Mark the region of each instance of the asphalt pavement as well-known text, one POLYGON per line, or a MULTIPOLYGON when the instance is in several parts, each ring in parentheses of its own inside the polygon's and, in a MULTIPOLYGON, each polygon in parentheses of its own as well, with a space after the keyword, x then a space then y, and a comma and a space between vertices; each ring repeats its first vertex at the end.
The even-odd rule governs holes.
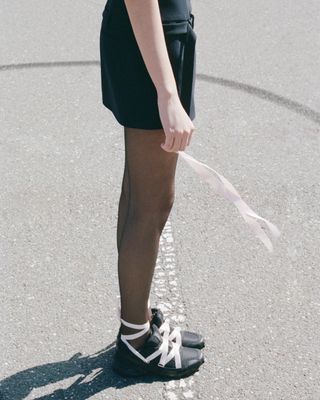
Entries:
POLYGON ((278 226, 282 233, 271 254, 252 233, 233 205, 220 197, 180 159, 177 166, 175 203, 162 236, 151 296, 152 301, 184 329, 200 331, 206 337, 205 363, 194 376, 175 381, 161 381, 152 378, 124 379, 114 374, 110 368, 118 325, 117 307, 119 302, 116 237, 117 210, 124 164, 123 129, 101 102, 99 59, 99 33, 104 1, 90 0, 77 2, 34 0, 26 2, 3 0, 1 4, 0 44, 0 236, 1 240, 0 257, 0 400, 40 399, 71 400, 211 399, 216 400, 320 400, 320 269, 320 156, 320 33, 320 3, 315 0, 306 2, 271 0, 267 2, 192 0, 197 44, 196 118, 193 139, 186 152, 224 175, 232 183, 252 209, 278 226))

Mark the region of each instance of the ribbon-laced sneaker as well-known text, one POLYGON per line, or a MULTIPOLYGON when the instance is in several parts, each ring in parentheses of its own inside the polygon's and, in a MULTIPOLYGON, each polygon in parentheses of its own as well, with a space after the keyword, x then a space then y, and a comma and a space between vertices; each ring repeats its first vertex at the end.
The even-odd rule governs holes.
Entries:
MULTIPOLYGON (((169 339, 172 341, 185 347, 197 348, 200 349, 205 346, 205 341, 203 336, 199 333, 183 330, 179 327, 174 327, 170 326, 170 322, 169 317, 165 319, 163 313, 159 308, 154 307, 150 309, 152 312, 151 325, 154 324, 158 326, 161 336, 165 331, 169 333, 169 339)), ((120 340, 120 328, 117 335, 117 345, 120 340)))
POLYGON ((158 308, 151 308, 152 314, 152 323, 156 324, 161 334, 164 332, 169 332, 169 339, 186 347, 198 348, 200 349, 204 347, 205 345, 204 337, 199 333, 183 330, 179 327, 170 327, 170 319, 168 318, 165 319, 162 311, 158 308))
POLYGON ((142 331, 132 334, 120 334, 120 339, 117 344, 112 366, 113 370, 121 376, 129 376, 134 377, 144 375, 156 375, 165 377, 178 378, 189 376, 198 370, 200 365, 204 363, 204 356, 200 349, 185 347, 170 340, 168 331, 164 331, 162 336, 156 324, 151 324, 151 334, 139 348, 135 349, 128 341, 144 335, 150 328, 150 321, 143 324, 133 324, 125 321, 121 318, 123 324, 132 328, 139 329, 142 331))

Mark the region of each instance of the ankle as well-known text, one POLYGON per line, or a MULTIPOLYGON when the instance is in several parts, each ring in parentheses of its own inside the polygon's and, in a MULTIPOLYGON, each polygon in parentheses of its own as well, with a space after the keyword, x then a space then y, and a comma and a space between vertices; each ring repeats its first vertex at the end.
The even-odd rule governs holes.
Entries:
POLYGON ((129 343, 136 349, 138 349, 144 345, 144 344, 151 334, 151 330, 150 328, 147 332, 140 337, 136 339, 130 340, 129 343))
POLYGON ((152 317, 153 315, 151 309, 152 308, 148 308, 148 319, 151 324, 152 317))
POLYGON ((148 306, 143 314, 127 316, 120 312, 120 326, 119 333, 125 337, 121 338, 126 341, 135 348, 140 348, 152 333, 151 326, 151 321, 153 316, 151 307, 148 306))
MULTIPOLYGON (((139 337, 134 339, 127 339, 127 340, 135 349, 139 349, 143 345, 150 335, 151 334, 151 330, 149 327, 148 331, 139 337)), ((121 324, 120 329, 120 334, 128 335, 139 332, 137 331, 139 330, 132 328, 130 328, 121 324)))

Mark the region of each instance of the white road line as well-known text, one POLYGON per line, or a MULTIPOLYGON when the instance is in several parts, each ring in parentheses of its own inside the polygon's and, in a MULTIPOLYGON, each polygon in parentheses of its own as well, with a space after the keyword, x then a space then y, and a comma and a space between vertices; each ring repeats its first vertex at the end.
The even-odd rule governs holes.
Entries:
MULTIPOLYGON (((153 292, 156 297, 156 305, 151 305, 160 308, 164 315, 172 320, 172 326, 176 326, 185 321, 185 309, 181 298, 177 273, 173 233, 171 221, 169 216, 160 238, 158 257, 156 263, 153 281, 153 292)), ((195 393, 191 390, 194 383, 194 376, 199 374, 198 370, 196 373, 189 377, 183 379, 164 382, 164 392, 163 397, 168 400, 191 399, 195 397, 195 393)))

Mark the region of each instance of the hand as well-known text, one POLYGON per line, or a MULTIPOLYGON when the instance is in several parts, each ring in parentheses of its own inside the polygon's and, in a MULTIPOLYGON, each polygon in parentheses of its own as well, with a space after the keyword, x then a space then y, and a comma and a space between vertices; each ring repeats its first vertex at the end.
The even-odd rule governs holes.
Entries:
POLYGON ((184 151, 186 147, 190 144, 191 138, 195 128, 193 123, 186 112, 181 103, 178 93, 175 92, 170 94, 158 94, 158 105, 160 117, 166 137, 165 143, 160 144, 162 149, 168 152, 173 152, 184 151))

